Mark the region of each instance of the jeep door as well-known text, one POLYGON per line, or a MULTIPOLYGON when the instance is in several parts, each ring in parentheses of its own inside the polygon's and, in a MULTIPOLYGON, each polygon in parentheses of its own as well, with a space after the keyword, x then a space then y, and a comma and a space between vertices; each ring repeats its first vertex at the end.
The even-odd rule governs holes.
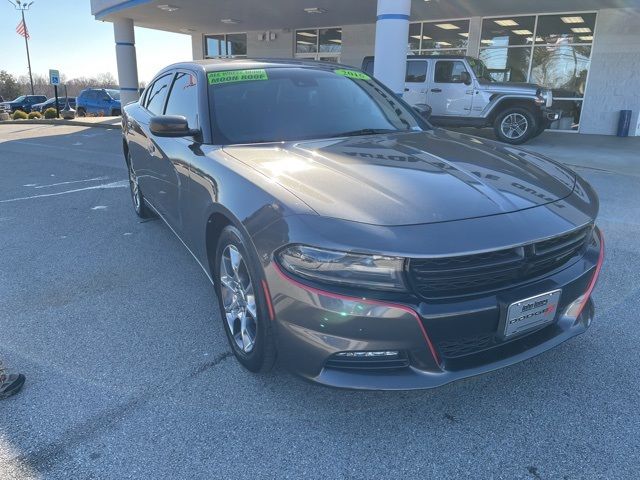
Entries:
POLYGON ((424 59, 414 59, 408 58, 407 61, 405 82, 405 86, 403 96, 404 100, 411 105, 423 104, 427 104, 428 76, 428 61, 424 59))
POLYGON ((464 85, 461 73, 466 72, 470 75, 463 61, 454 59, 435 60, 435 68, 432 69, 433 73, 433 80, 428 91, 427 102, 432 108, 432 115, 437 116, 469 116, 471 113, 474 89, 472 85, 464 85))

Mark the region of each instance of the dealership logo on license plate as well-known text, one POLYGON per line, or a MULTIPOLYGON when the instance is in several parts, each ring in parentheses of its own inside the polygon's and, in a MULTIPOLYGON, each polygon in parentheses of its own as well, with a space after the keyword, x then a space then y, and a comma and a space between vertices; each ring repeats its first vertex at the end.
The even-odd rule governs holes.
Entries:
POLYGON ((550 323, 555 319, 557 308, 561 293, 559 289, 512 303, 508 309, 504 332, 504 336, 506 337, 550 323))

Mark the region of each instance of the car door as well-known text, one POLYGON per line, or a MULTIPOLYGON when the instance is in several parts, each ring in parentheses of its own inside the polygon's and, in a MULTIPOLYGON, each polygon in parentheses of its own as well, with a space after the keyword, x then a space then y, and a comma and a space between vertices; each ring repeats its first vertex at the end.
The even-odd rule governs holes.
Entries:
MULTIPOLYGON (((183 137, 153 137, 162 155, 153 158, 155 178, 159 189, 157 199, 163 214, 176 230, 182 232, 186 207, 183 199, 187 197, 190 171, 189 164, 196 142, 193 136, 183 137)), ((184 116, 187 120, 190 129, 200 129, 197 105, 197 79, 195 73, 184 70, 177 70, 170 87, 164 113, 166 115, 173 115, 184 116)))
POLYGON ((474 91, 473 86, 464 85, 461 75, 464 71, 468 73, 464 61, 453 59, 436 60, 433 72, 433 81, 428 93, 427 102, 432 108, 432 115, 437 116, 468 116, 471 112, 474 91))
POLYGON ((427 104, 427 80, 428 62, 424 59, 412 59, 408 58, 407 61, 405 82, 405 86, 403 96, 404 100, 411 105, 423 104, 427 104))
POLYGON ((85 104, 86 112, 94 114, 97 113, 97 106, 96 102, 97 96, 97 92, 94 90, 90 90, 86 92, 85 97, 85 104))
POLYGON ((99 113, 105 115, 105 116, 110 115, 111 111, 111 103, 112 99, 104 89, 96 91, 96 108, 99 113))
POLYGON ((159 142, 164 143, 161 138, 153 135, 149 129, 150 120, 154 116, 163 115, 167 96, 174 75, 173 71, 162 75, 153 82, 144 98, 144 103, 135 120, 135 124, 128 127, 136 132, 136 144, 131 152, 134 157, 134 166, 141 190, 146 199, 164 216, 165 214, 163 206, 168 203, 162 199, 167 193, 165 186, 163 165, 166 159, 159 142))

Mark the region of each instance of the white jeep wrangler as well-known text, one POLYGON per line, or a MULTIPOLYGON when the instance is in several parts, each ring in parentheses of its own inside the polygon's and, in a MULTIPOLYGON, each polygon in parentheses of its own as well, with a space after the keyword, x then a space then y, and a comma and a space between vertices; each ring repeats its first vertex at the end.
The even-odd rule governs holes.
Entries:
MULTIPOLYGON (((509 144, 520 144, 540 134, 553 121, 559 117, 558 113, 551 110, 553 100, 551 91, 534 84, 497 82, 490 77, 488 70, 481 60, 466 56, 456 55, 433 55, 429 56, 408 56, 403 99, 413 106, 427 105, 431 107, 431 115, 429 119, 434 125, 461 127, 483 127, 492 126, 498 139, 509 144)), ((373 76, 374 57, 364 57, 362 69, 373 76)))

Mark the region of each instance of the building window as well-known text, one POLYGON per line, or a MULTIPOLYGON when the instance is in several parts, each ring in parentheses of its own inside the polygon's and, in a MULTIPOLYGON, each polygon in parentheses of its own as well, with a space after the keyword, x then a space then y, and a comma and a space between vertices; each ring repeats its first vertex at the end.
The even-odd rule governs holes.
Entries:
POLYGON ((237 33, 233 34, 205 35, 205 58, 216 58, 223 57, 227 58, 242 57, 246 57, 247 53, 247 33, 237 33))
POLYGON ((409 50, 411 54, 440 54, 465 55, 467 51, 469 30, 469 20, 456 20, 454 21, 444 21, 411 23, 409 29, 409 36, 408 40, 409 50))
POLYGON ((339 62, 340 55, 342 47, 342 27, 335 27, 334 28, 308 29, 297 30, 295 37, 295 52, 297 58, 307 58, 324 61, 339 62))
POLYGON ((565 13, 563 14, 522 16, 493 18, 484 18, 482 25, 480 58, 486 65, 492 78, 497 81, 514 82, 530 82, 539 84, 552 90, 554 98, 553 108, 561 111, 561 118, 551 125, 551 129, 572 130, 579 130, 580 115, 589 67, 596 17, 596 13, 565 13))

